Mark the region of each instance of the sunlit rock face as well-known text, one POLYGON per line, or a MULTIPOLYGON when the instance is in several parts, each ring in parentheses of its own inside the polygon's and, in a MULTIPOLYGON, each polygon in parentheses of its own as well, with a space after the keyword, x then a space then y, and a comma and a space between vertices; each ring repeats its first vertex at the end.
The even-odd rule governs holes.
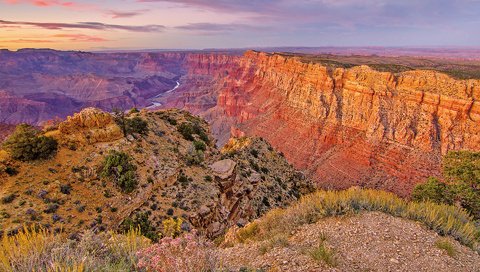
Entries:
POLYGON ((210 122, 221 145, 231 136, 254 135, 264 137, 286 155, 287 159, 300 169, 304 169, 324 187, 333 188, 343 188, 358 184, 390 190, 406 196, 414 185, 432 175, 439 175, 441 156, 450 150, 470 149, 480 150, 480 80, 456 80, 446 75, 431 71, 413 71, 396 74, 376 71, 366 66, 360 66, 349 69, 339 68, 332 70, 317 64, 304 63, 294 58, 248 51, 244 56, 190 55, 185 60, 187 73, 182 79, 182 86, 176 91, 161 98, 165 107, 180 107, 202 115, 210 122))
POLYGON ((322 186, 329 188, 342 188, 358 185, 387 189, 406 196, 415 184, 432 175, 440 175, 441 156, 450 150, 480 150, 480 80, 457 80, 438 72, 417 70, 396 74, 376 71, 366 66, 330 69, 319 64, 305 63, 293 57, 249 51, 243 55, 204 53, 151 53, 95 54, 78 52, 38 51, 25 50, 16 53, 5 51, 0 52, 0 123, 12 123, 27 122, 35 124, 58 116, 63 117, 90 105, 109 111, 114 108, 147 107, 153 105, 165 108, 173 107, 186 109, 207 118, 220 146, 232 136, 254 135, 263 137, 284 154, 293 165, 304 170, 322 186))

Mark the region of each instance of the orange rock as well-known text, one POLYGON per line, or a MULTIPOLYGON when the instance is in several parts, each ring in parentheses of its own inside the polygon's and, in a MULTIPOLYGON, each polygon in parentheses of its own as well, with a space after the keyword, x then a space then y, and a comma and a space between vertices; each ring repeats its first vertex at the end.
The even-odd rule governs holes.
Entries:
POLYGON ((181 90, 165 97, 165 105, 187 109, 201 115, 211 122, 214 133, 223 145, 232 133, 236 136, 251 135, 263 137, 284 153, 287 159, 297 167, 304 169, 324 187, 343 188, 357 184, 390 190, 405 195, 419 182, 432 175, 440 175, 441 156, 450 150, 468 149, 480 151, 480 105, 477 101, 480 97, 480 80, 456 80, 444 74, 432 71, 411 71, 398 74, 376 71, 367 66, 360 66, 349 69, 338 68, 332 71, 319 64, 304 63, 292 57, 249 51, 243 56, 231 56, 211 54, 188 55, 185 66, 188 70, 181 90))

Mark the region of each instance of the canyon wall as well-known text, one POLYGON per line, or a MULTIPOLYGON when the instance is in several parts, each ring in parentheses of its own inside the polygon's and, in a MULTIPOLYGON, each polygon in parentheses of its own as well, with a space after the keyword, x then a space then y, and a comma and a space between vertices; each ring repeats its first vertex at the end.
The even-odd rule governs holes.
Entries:
POLYGON ((48 50, 23 49, 15 52, 0 49, 0 122, 4 123, 15 124, 23 122, 38 125, 44 121, 56 118, 62 119, 86 107, 96 107, 110 111, 114 108, 127 109, 134 107, 145 107, 151 104, 149 98, 171 89, 176 85, 176 80, 184 74, 182 63, 185 53, 114 53, 110 54, 48 50))
POLYGON ((480 80, 456 80, 446 75, 432 71, 412 71, 396 74, 375 71, 365 65, 347 69, 330 69, 318 64, 304 63, 295 58, 250 51, 242 57, 215 55, 189 55, 184 63, 188 70, 179 90, 162 98, 165 107, 185 108, 203 116, 210 121, 221 145, 231 136, 252 135, 263 137, 284 153, 288 160, 300 169, 304 169, 325 188, 343 188, 355 185, 360 185, 390 190, 406 196, 415 184, 432 175, 440 175, 441 156, 450 150, 480 150, 480 80))
POLYGON ((226 143, 230 136, 262 136, 284 154, 293 165, 303 170, 325 188, 344 188, 354 185, 360 185, 390 190, 406 196, 417 182, 424 181, 427 176, 440 175, 441 156, 450 150, 480 150, 480 80, 457 80, 439 72, 418 70, 399 73, 379 72, 366 66, 357 66, 349 69, 325 67, 319 64, 303 62, 295 57, 250 51, 243 54, 175 52, 168 53, 122 53, 96 54, 80 52, 62 52, 50 50, 24 50, 13 52, 0 50, 0 123, 13 124, 23 122, 38 124, 55 117, 64 117, 82 108, 93 106, 106 110, 116 108, 147 107, 153 104, 157 107, 186 109, 207 118, 220 145, 226 143))

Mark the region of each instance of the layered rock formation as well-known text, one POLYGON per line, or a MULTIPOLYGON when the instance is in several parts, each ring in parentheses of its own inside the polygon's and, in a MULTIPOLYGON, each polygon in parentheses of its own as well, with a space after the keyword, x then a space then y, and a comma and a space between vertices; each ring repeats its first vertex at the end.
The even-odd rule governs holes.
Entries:
POLYGON ((480 150, 480 101, 480 80, 456 80, 446 75, 431 71, 411 71, 398 74, 376 71, 366 66, 360 66, 349 69, 328 69, 322 65, 302 62, 295 58, 248 51, 243 57, 210 55, 190 55, 187 60, 188 74, 183 79, 183 87, 173 94, 167 94, 162 101, 168 107, 181 107, 203 115, 212 123, 213 128, 222 143, 230 133, 237 135, 254 135, 263 137, 284 153, 289 161, 301 169, 305 169, 325 187, 343 188, 358 184, 392 190, 406 195, 415 183, 422 181, 429 175, 438 175, 441 157, 449 150, 467 149, 480 150))
POLYGON ((86 108, 80 112, 68 117, 67 120, 59 124, 58 131, 62 141, 70 143, 93 144, 99 142, 108 142, 120 139, 123 135, 122 131, 116 123, 111 115, 95 108, 86 108))

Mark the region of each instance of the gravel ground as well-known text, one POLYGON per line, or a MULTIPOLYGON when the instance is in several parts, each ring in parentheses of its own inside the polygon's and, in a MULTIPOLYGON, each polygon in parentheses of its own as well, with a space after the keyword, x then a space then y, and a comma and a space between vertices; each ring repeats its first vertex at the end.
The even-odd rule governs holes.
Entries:
POLYGON ((446 250, 437 248, 435 244, 439 239, 444 239, 431 230, 416 222, 376 212, 350 216, 329 218, 310 225, 304 226, 288 237, 288 243, 279 243, 265 252, 267 245, 272 244, 267 241, 237 245, 233 247, 220 250, 220 260, 223 265, 237 271, 243 267, 251 269, 262 269, 266 271, 437 271, 455 272, 460 271, 480 271, 480 255, 469 248, 461 245, 450 237, 446 238, 454 247, 456 254, 452 257, 448 255, 446 250), (335 256, 337 263, 335 267, 329 266, 322 261, 315 261, 309 254, 310 250, 321 243, 322 236, 326 238, 324 244, 335 251, 335 256))

